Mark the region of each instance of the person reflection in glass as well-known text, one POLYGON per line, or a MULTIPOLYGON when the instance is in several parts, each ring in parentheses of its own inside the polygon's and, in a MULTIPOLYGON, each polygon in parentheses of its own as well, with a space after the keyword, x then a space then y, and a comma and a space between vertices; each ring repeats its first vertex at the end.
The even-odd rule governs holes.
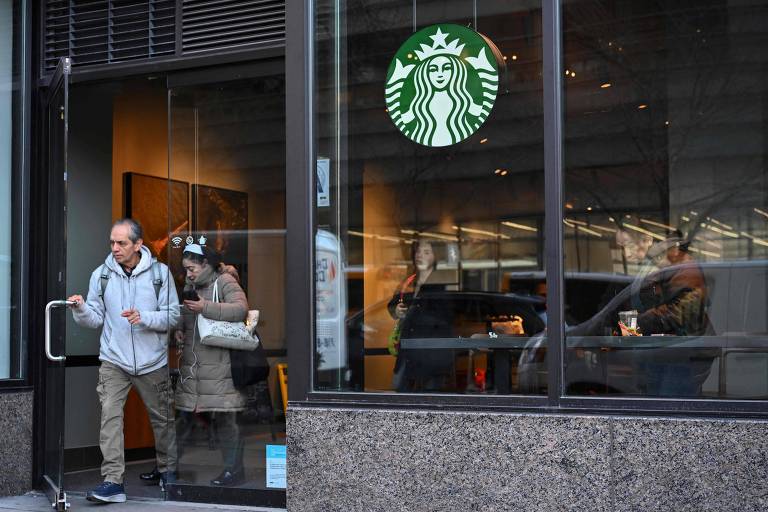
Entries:
POLYGON ((711 327, 706 310, 708 297, 706 281, 700 266, 690 253, 689 242, 682 237, 682 233, 678 231, 660 245, 659 249, 665 252, 666 259, 660 265, 661 269, 649 276, 650 294, 646 293, 642 298, 647 303, 638 318, 638 324, 643 334, 664 334, 682 336, 704 336, 711 327))
POLYGON ((200 413, 215 427, 222 454, 224 467, 220 475, 211 480, 211 485, 222 486, 238 485, 244 481, 243 454, 244 446, 238 422, 238 412, 245 410, 246 400, 245 394, 235 388, 231 374, 230 350, 201 344, 197 324, 199 314, 209 319, 235 322, 245 320, 248 312, 247 297, 235 278, 221 262, 219 255, 211 249, 194 244, 185 246, 183 254, 183 266, 186 272, 186 283, 183 294, 182 327, 176 334, 177 347, 181 350, 179 369, 180 376, 176 392, 177 426, 178 447, 181 451, 200 413), (212 302, 214 287, 218 287, 219 302, 212 302))
MULTIPOLYGON (((712 335, 712 327, 707 314, 708 294, 706 282, 702 269, 690 253, 689 243, 678 229, 673 235, 650 250, 649 255, 664 255, 665 259, 660 264, 660 269, 650 275, 635 302, 639 302, 638 326, 641 334, 647 335, 697 336, 712 335)), ((655 359, 642 363, 639 369, 645 373, 647 394, 654 396, 698 396, 701 392, 701 386, 708 376, 714 355, 706 350, 662 350, 655 359)), ((628 334, 622 326, 622 334, 628 334)))
POLYGON ((389 312, 396 322, 393 332, 389 339, 389 352, 397 357, 394 370, 393 387, 398 391, 432 391, 444 389, 453 371, 453 353, 448 351, 426 350, 400 350, 400 337, 417 338, 424 338, 450 336, 450 320, 445 317, 450 312, 425 311, 418 300, 428 294, 445 290, 445 285, 433 282, 437 261, 432 243, 427 240, 419 240, 411 245, 411 259, 415 272, 407 277, 400 283, 388 305, 389 312))

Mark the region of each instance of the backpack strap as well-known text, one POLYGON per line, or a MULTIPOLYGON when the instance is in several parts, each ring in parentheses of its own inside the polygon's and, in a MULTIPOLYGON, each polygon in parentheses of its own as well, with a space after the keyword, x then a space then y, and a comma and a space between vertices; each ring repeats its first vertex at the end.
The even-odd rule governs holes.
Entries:
POLYGON ((100 292, 99 296, 103 301, 104 295, 110 275, 109 269, 107 268, 106 264, 102 264, 99 270, 100 274, 100 292))
POLYGON ((161 274, 159 267, 159 263, 157 262, 156 258, 152 258, 151 266, 151 270, 153 279, 152 283, 155 290, 156 299, 159 301, 159 297, 162 285, 163 284, 161 274))
MULTIPOLYGON (((163 285, 159 264, 155 258, 152 258, 151 269, 153 279, 152 282, 155 292, 156 298, 159 302, 159 297, 162 285, 163 285)), ((110 277, 110 272, 106 264, 102 264, 99 269, 100 275, 100 292, 99 297, 103 300, 108 281, 110 277)))

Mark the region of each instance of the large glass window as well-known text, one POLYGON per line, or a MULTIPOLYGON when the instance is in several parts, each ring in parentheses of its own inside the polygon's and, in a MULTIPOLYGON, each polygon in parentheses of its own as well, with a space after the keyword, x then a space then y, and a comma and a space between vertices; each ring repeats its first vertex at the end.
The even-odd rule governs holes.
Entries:
POLYGON ((516 394, 546 393, 545 286, 543 282, 543 131, 541 11, 539 2, 400 1, 353 2, 336 11, 338 2, 317 2, 315 71, 317 192, 315 389, 326 390, 516 394))
POLYGON ((169 198, 168 222, 157 229, 170 228, 156 243, 163 249, 175 278, 183 306, 169 356, 175 399, 176 440, 178 447, 179 484, 207 485, 281 491, 285 489, 284 475, 274 470, 273 459, 285 454, 285 419, 286 389, 280 376, 286 374, 285 311, 285 78, 280 74, 227 82, 179 86, 170 88, 170 183, 159 190, 169 198), (258 351, 230 350, 201 341, 200 319, 189 304, 201 298, 208 301, 203 317, 230 322, 248 321, 255 328, 271 368, 267 375, 257 376, 258 351))
POLYGON ((708 1, 644 2, 569 0, 564 5, 565 143, 565 296, 567 325, 565 387, 569 394, 758 399, 768 398, 768 121, 768 65, 768 4, 759 1, 731 2, 708 1))
POLYGON ((20 325, 14 292, 14 272, 19 275, 13 256, 14 243, 20 243, 20 239, 14 237, 16 223, 14 219, 18 201, 15 195, 15 177, 21 175, 23 122, 23 50, 24 2, 12 0, 0 0, 0 379, 23 378, 20 325))

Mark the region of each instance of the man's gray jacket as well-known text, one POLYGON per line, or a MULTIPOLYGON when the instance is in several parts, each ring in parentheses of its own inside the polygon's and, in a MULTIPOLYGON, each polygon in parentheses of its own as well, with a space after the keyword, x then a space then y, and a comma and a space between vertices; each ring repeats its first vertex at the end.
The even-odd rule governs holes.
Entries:
POLYGON ((152 259, 151 252, 145 247, 141 247, 141 260, 129 277, 110 253, 106 258, 104 269, 108 275, 103 300, 100 296, 102 287, 102 267, 97 268, 91 275, 86 303, 77 308, 73 308, 74 321, 79 325, 92 328, 103 327, 100 340, 100 352, 99 359, 116 365, 132 375, 145 374, 167 365, 168 332, 176 326, 179 316, 179 304, 174 282, 165 264, 157 263, 162 284, 158 295, 153 284, 152 259), (129 309, 137 309, 140 314, 140 322, 132 326, 120 313, 129 309))

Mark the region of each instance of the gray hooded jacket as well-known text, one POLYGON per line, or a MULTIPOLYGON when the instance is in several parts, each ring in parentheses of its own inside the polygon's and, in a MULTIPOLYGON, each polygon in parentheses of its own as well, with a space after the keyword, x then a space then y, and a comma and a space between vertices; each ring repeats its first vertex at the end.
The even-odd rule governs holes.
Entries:
POLYGON ((79 325, 95 329, 103 326, 100 341, 100 352, 99 359, 116 365, 132 375, 146 374, 166 365, 168 332, 176 325, 179 317, 179 305, 175 286, 166 265, 159 263, 162 285, 158 296, 156 296, 151 267, 152 259, 151 252, 145 247, 141 247, 141 260, 129 277, 109 253, 105 262, 109 275, 102 302, 101 296, 101 266, 92 273, 86 302, 78 308, 73 309, 74 320, 79 325), (120 314, 131 307, 139 310, 141 321, 133 326, 120 314))

